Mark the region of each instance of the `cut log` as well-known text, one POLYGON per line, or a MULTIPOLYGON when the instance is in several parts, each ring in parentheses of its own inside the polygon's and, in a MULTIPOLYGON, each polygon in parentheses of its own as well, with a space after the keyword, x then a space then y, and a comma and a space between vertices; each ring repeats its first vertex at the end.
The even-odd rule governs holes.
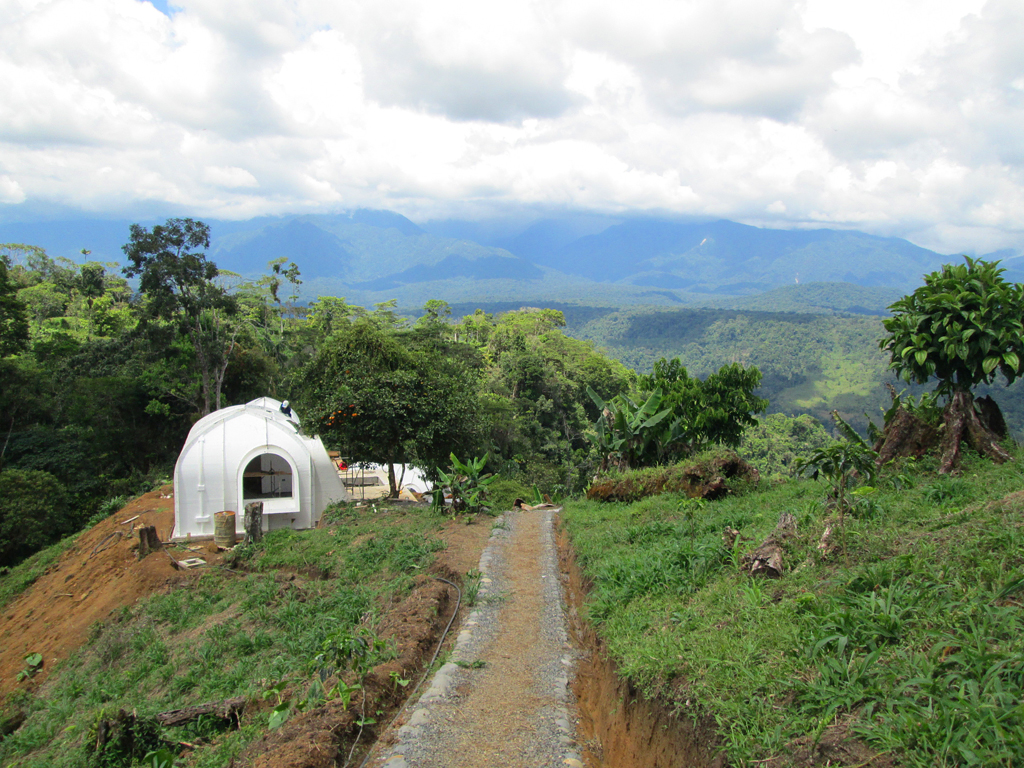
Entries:
POLYGON ((241 696, 219 701, 159 713, 155 715, 156 721, 165 727, 175 727, 193 721, 204 715, 213 715, 228 720, 233 720, 236 724, 246 704, 246 698, 241 696))
POLYGON ((263 533, 262 528, 263 502, 258 501, 246 504, 244 510, 244 523, 245 535, 244 544, 248 545, 254 543, 261 542, 263 533))
POLYGON ((780 578, 783 571, 783 545, 786 540, 796 536, 797 530, 795 517, 791 513, 785 512, 780 515, 779 521, 773 531, 757 549, 741 558, 741 567, 749 576, 757 578, 780 578))
POLYGON ((155 526, 144 526, 139 529, 139 540, 138 560, 142 560, 154 551, 159 551, 162 547, 155 526))

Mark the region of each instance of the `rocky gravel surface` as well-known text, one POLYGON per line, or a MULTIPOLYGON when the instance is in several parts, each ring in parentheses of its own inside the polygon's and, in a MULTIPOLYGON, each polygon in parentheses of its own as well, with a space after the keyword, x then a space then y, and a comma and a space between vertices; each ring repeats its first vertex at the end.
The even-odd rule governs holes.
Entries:
POLYGON ((577 658, 568 636, 558 567, 554 523, 558 510, 509 511, 500 519, 480 560, 481 584, 474 608, 461 628, 451 657, 436 673, 417 703, 410 704, 398 726, 397 739, 389 748, 380 748, 369 765, 387 768, 478 768, 498 766, 510 768, 583 767, 576 739, 575 705, 569 686, 577 658))

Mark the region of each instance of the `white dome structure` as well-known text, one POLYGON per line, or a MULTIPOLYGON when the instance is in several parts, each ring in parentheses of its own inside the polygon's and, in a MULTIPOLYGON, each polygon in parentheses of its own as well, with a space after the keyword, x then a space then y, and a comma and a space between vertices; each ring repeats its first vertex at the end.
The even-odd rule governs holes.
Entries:
POLYGON ((298 418, 287 405, 267 396, 245 404, 221 409, 202 418, 193 426, 177 461, 174 474, 175 524, 173 538, 212 537, 214 533, 214 513, 227 510, 236 512, 236 532, 243 533, 243 514, 245 503, 263 501, 263 529, 267 531, 283 528, 302 529, 314 527, 330 502, 348 500, 348 495, 320 439, 300 434, 298 418))

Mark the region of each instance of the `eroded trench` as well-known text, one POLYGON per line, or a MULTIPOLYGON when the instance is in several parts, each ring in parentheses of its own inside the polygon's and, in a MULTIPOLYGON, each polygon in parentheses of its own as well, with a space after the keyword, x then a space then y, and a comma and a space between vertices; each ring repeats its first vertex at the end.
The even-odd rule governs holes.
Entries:
POLYGON ((634 686, 619 677, 615 663, 611 660, 595 630, 583 617, 585 600, 591 586, 576 562, 575 553, 564 529, 559 529, 557 539, 560 567, 570 635, 578 653, 576 673, 572 686, 578 709, 577 736, 587 768, 724 768, 727 764, 710 723, 694 723, 692 718, 675 716, 660 702, 646 699, 634 686))

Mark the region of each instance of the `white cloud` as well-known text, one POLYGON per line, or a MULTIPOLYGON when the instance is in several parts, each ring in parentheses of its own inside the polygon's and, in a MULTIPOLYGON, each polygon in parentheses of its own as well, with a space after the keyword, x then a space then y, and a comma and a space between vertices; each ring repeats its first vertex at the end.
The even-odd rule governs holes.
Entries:
POLYGON ((0 0, 0 200, 113 212, 142 205, 231 217, 365 205, 388 207, 423 216, 512 205, 617 212, 632 210, 719 216, 778 226, 841 225, 900 235, 948 251, 1024 243, 1024 49, 1018 41, 1024 10, 1017 0, 867 0, 851 5, 822 0, 598 0, 510 0, 499 5, 459 0, 182 0, 168 16, 139 0, 0 0))
POLYGON ((209 166, 203 170, 202 178, 204 182, 217 186, 227 188, 254 188, 259 186, 257 179, 248 171, 239 167, 209 166))
POLYGON ((0 178, 0 203, 7 204, 19 204, 25 201, 26 197, 18 182, 3 174, 0 178))

